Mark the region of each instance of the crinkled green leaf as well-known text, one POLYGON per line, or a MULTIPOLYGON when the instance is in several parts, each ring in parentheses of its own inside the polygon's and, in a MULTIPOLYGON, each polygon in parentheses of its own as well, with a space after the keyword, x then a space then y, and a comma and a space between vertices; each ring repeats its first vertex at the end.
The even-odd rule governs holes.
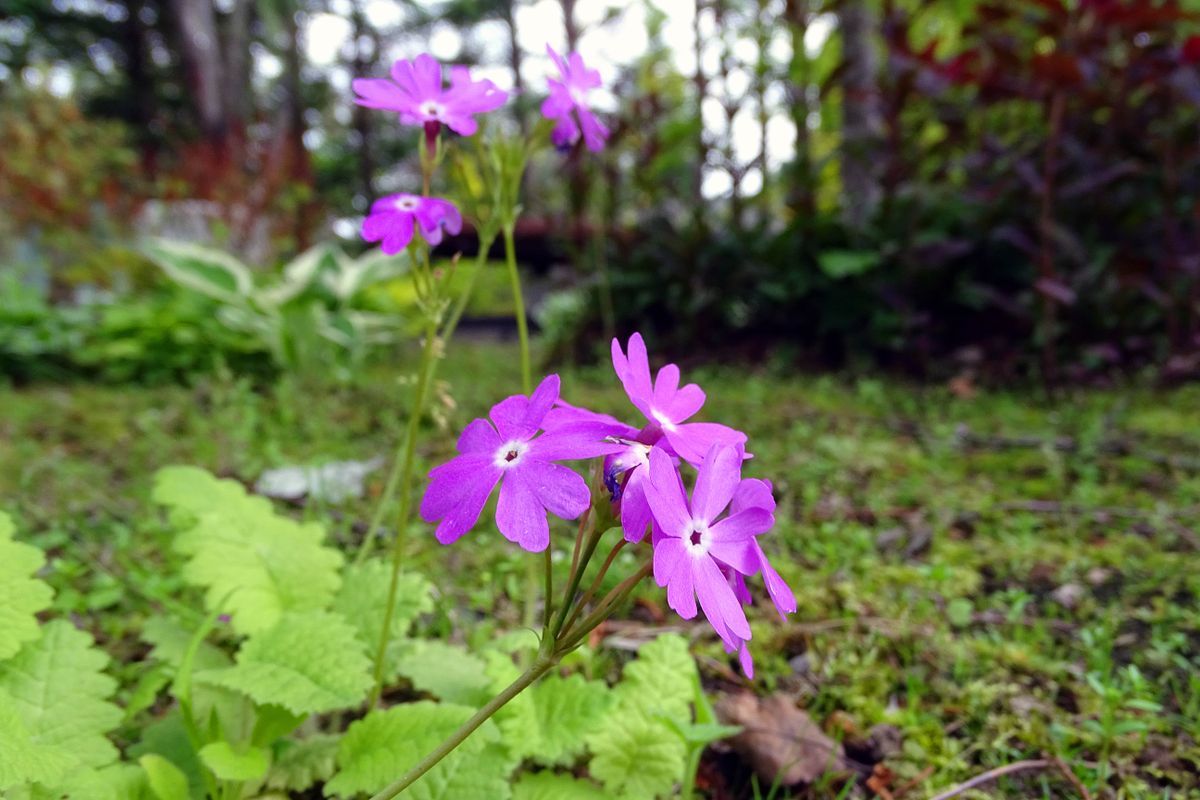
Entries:
POLYGON ((54 595, 49 586, 32 576, 44 565, 44 555, 35 547, 12 540, 15 530, 11 517, 0 511, 0 662, 15 655, 23 644, 39 637, 39 629, 35 615, 50 605, 54 595))
MULTIPOLYGON (((391 577, 391 566, 379 559, 371 559, 360 565, 350 565, 345 569, 342 585, 334 599, 332 608, 352 623, 367 646, 373 648, 379 640, 391 577)), ((406 636, 416 617, 433 609, 432 584, 421 575, 406 573, 399 576, 391 626, 391 640, 398 640, 406 636)))
POLYGON ((529 758, 550 766, 570 763, 584 751, 586 739, 604 719, 613 701, 611 690, 603 682, 586 680, 583 676, 576 674, 565 678, 550 674, 512 701, 504 709, 512 711, 497 719, 506 743, 519 760, 529 758))
POLYGON ((171 508, 173 522, 182 528, 174 543, 177 550, 189 558, 182 572, 186 581, 206 588, 206 605, 211 611, 220 607, 231 614, 234 630, 245 635, 260 632, 274 626, 284 612, 326 609, 340 586, 340 569, 343 559, 338 551, 323 545, 324 531, 317 523, 301 524, 276 513, 266 499, 250 496, 234 481, 218 480, 205 471, 189 467, 168 467, 157 473, 153 499, 171 508))
POLYGON ((127 750, 127 757, 137 759, 147 755, 157 756, 170 762, 186 776, 190 797, 200 800, 204 793, 204 769, 190 741, 178 706, 159 719, 149 723, 142 729, 140 741, 127 750))
POLYGON ((642 646, 636 659, 625 667, 621 682, 611 691, 616 701, 586 741, 593 754, 588 770, 614 795, 631 800, 646 800, 671 791, 673 786, 682 779, 686 758, 686 747, 677 727, 692 724, 691 703, 697 679, 695 664, 682 637, 667 634, 642 646))
POLYGON ((574 778, 569 775, 557 774, 550 772, 524 774, 513 786, 513 800, 612 800, 613 796, 589 781, 574 778))
POLYGON ((620 708, 618 717, 631 712, 638 712, 656 716, 667 716, 681 723, 691 722, 692 717, 691 704, 696 676, 696 667, 685 639, 677 635, 665 635, 641 646, 636 659, 624 668, 622 679, 614 689, 620 708))
POLYGON ((230 668, 197 672, 195 678, 198 683, 208 683, 242 692, 257 703, 280 705, 295 714, 320 713, 353 706, 362 701, 371 685, 370 662, 352 626, 339 615, 321 611, 285 614, 274 628, 248 638, 236 656, 236 665, 230 668))
POLYGON ((256 747, 236 749, 227 741, 218 741, 207 744, 198 752, 203 763, 220 780, 242 782, 258 780, 265 777, 270 765, 270 757, 266 750, 256 747))
POLYGON ((429 693, 447 702, 475 706, 487 701, 492 696, 491 681, 486 672, 486 664, 482 659, 467 652, 464 648, 438 641, 414 641, 397 660, 397 672, 411 680, 415 688, 429 693))
POLYGON ((590 774, 601 781, 611 796, 629 800, 648 800, 671 793, 675 784, 682 780, 686 759, 686 749, 682 739, 662 723, 639 715, 630 715, 621 726, 611 725, 588 741, 594 755, 589 764, 590 774))
MULTIPOLYGON (((350 726, 340 744, 338 755, 339 772, 325 787, 327 792, 341 796, 377 792, 413 766, 452 733, 475 712, 472 708, 424 701, 373 712, 350 726)), ((511 792, 507 777, 514 764, 498 742, 499 732, 489 720, 457 748, 406 791, 405 797, 410 800, 507 800, 511 792)))
MULTIPOLYGON (((148 656, 177 670, 182 664, 186 650, 195 632, 186 629, 169 618, 162 616, 155 616, 146 620, 142 627, 141 638, 153 646, 148 656)), ((206 642, 201 642, 194 657, 193 669, 215 669, 228 666, 233 662, 224 651, 206 642)))
POLYGON ((89 636, 65 621, 57 620, 44 625, 40 639, 25 644, 19 653, 7 662, 0 663, 0 690, 5 691, 35 745, 60 748, 74 758, 81 767, 99 768, 113 762, 118 752, 104 735, 121 721, 121 710, 107 701, 116 688, 116 682, 102 672, 109 658, 94 646, 89 636))
POLYGON ((78 761, 66 750, 58 746, 43 744, 36 740, 18 712, 16 704, 5 691, 0 690, 0 790, 28 783, 50 783, 55 781, 63 774, 78 766, 78 761))
POLYGON ((267 778, 267 787, 274 789, 300 793, 320 781, 328 781, 334 774, 340 736, 319 734, 299 740, 285 740, 276 744, 276 753, 267 778))

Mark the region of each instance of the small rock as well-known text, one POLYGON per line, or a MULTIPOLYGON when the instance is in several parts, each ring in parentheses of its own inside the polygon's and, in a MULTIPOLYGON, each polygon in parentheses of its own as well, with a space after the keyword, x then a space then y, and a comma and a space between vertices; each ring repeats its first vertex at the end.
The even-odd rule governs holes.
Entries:
POLYGON ((897 526, 883 530, 877 535, 875 543, 877 550, 885 552, 896 549, 900 543, 905 537, 905 530, 901 527, 897 526))
POLYGON ((1112 576, 1112 571, 1102 567, 1094 567, 1087 572, 1086 577, 1088 583, 1094 587, 1100 586, 1106 583, 1112 576))
POLYGON ((1075 609, 1086 595, 1086 589, 1079 584, 1073 582, 1064 584, 1053 591, 1050 595, 1051 599, 1063 607, 1069 610, 1075 609))
POLYGON ((776 694, 760 699, 749 691, 722 696, 714 706, 722 723, 742 726, 742 732, 728 740, 730 745, 754 770, 761 781, 768 785, 778 783, 785 786, 812 782, 828 771, 841 771, 846 768, 843 747, 825 734, 817 724, 786 695, 776 694))
POLYGON ((788 664, 796 675, 808 675, 811 671, 811 666, 809 658, 806 654, 800 654, 789 659, 788 664))
POLYGON ((881 723, 873 726, 868 730, 867 742, 871 749, 875 762, 883 761, 899 754, 902 748, 903 737, 899 728, 893 725, 881 723))
POLYGON ((317 466, 289 466, 265 471, 260 477, 255 486, 256 493, 277 499, 299 501, 306 497, 335 504, 363 496, 366 476, 383 466, 384 458, 376 458, 368 461, 352 461, 332 462, 317 466))

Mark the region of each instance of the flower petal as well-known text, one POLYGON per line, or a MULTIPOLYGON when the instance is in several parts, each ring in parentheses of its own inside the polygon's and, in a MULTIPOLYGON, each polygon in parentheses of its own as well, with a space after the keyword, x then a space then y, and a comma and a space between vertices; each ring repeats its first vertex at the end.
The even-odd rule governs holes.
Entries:
POLYGON ((674 430, 664 430, 665 435, 675 451, 683 458, 693 464, 700 464, 712 445, 719 444, 730 446, 744 446, 747 437, 744 433, 718 423, 686 423, 677 425, 674 430))
POLYGON ((765 480, 749 478, 741 481, 734 493, 729 510, 735 514, 744 509, 754 507, 763 508, 774 514, 776 507, 776 502, 772 494, 771 484, 765 480))
POLYGON ((641 541, 652 520, 652 515, 645 489, 649 471, 644 467, 637 467, 630 471, 621 498, 621 521, 625 539, 635 543, 641 541))
POLYGON ((493 455, 503 443, 490 423, 486 419, 478 418, 467 425, 460 436, 457 445, 460 453, 473 453, 478 452, 493 455))
POLYGON ((352 81, 352 88, 356 94, 355 103, 363 107, 396 111, 408 109, 413 105, 413 101, 409 94, 401 87, 391 81, 383 79, 372 79, 360 78, 352 81))
POLYGON ((696 384, 688 384, 676 392, 668 405, 660 407, 675 424, 681 423, 691 417, 703 407, 706 397, 702 389, 696 384))
POLYGON ((421 501, 420 515, 427 523, 441 520, 436 532, 437 540, 443 544, 452 543, 473 527, 497 482, 500 478, 501 471, 493 465, 490 455, 471 454, 458 457, 430 472, 431 481, 421 501))
POLYGON ((568 467, 535 459, 531 459, 527 456, 518 466, 511 471, 515 475, 519 475, 522 482, 532 490, 539 503, 556 516, 565 519, 576 519, 590 506, 591 494, 587 484, 582 477, 568 467))
POLYGON ((681 538, 690 527, 691 518, 680 477, 670 456, 660 448, 654 447, 649 454, 649 475, 644 488, 653 515, 666 535, 681 538))
POLYGON ((774 515, 762 508, 752 507, 741 511, 717 522, 710 527, 709 531, 714 541, 725 542, 733 542, 746 541, 769 530, 774 525, 774 515))
POLYGON ((699 469, 692 497, 693 515, 711 524, 728 505, 740 481, 741 464, 742 460, 740 452, 736 448, 717 445, 712 445, 699 469))
POLYGON ((507 471, 501 485, 496 515, 497 527, 506 538, 530 552, 539 552, 546 549, 549 543, 549 529, 545 508, 538 500, 534 490, 523 478, 520 468, 507 471))
POLYGON ((781 617, 786 619, 786 614, 796 612, 796 603, 794 595, 791 589, 778 573, 772 568, 760 546, 755 541, 754 545, 761 565, 764 582, 770 597, 781 617))
POLYGON ((656 582, 661 586, 666 586, 668 605, 684 619, 693 619, 697 612, 691 559, 683 542, 677 539, 668 538, 661 541, 654 549, 654 566, 656 582))
POLYGON ((495 425, 502 439, 507 440, 529 438, 537 429, 529 429, 525 424, 526 411, 529 403, 528 398, 523 395, 513 395, 494 405, 489 412, 489 417, 495 425))
POLYGON ((727 581, 711 558, 703 557, 693 560, 695 590, 702 609, 717 633, 726 643, 731 643, 731 635, 744 640, 751 639, 751 632, 744 612, 727 581))
POLYGON ((524 424, 536 430, 541 427, 544 418, 554 405, 560 395, 560 377, 556 374, 552 374, 545 377, 533 391, 526 412, 524 424))

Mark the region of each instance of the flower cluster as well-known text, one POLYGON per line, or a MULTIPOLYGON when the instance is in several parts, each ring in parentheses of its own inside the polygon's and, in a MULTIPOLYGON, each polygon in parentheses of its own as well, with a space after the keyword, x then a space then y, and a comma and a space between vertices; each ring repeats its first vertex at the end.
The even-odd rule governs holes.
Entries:
POLYGON ((745 673, 753 675, 753 664, 747 646, 752 634, 742 605, 752 602, 745 578, 761 574, 769 596, 781 615, 796 611, 793 593, 767 560, 757 539, 774 526, 775 503, 769 482, 741 476, 747 438, 744 433, 716 423, 688 422, 705 404, 705 393, 695 384, 680 385, 679 367, 668 363, 652 378, 646 349, 640 334, 633 334, 625 351, 615 339, 612 346, 613 367, 632 404, 645 419, 639 428, 560 400, 558 376, 546 377, 531 396, 511 396, 492 408, 487 419, 475 419, 464 431, 458 442, 459 456, 434 470, 419 512, 428 523, 437 522, 437 539, 447 545, 474 527, 492 493, 500 485, 495 522, 504 537, 536 553, 549 546, 548 513, 567 520, 579 518, 592 502, 585 479, 559 462, 603 457, 604 480, 627 542, 639 543, 650 533, 654 578, 667 591, 668 605, 687 620, 702 612, 730 652, 737 652, 745 673), (684 480, 684 466, 696 470, 690 498, 684 480))
MULTIPOLYGON (((412 60, 397 60, 392 67, 390 79, 357 78, 351 83, 359 106, 396 112, 402 125, 423 127, 428 144, 432 148, 443 125, 461 136, 472 136, 479 130, 475 115, 493 111, 505 105, 509 94, 487 79, 475 80, 466 66, 451 66, 449 87, 444 86, 442 65, 426 53, 412 60)), ((548 96, 541 108, 543 116, 556 122, 551 139, 558 149, 574 146, 581 134, 588 150, 601 151, 609 133, 588 105, 588 93, 601 85, 600 72, 586 67, 579 53, 571 53, 565 60, 548 45, 548 53, 561 74, 561 79, 548 79, 548 96)), ((408 194, 396 194, 377 199, 363 223, 362 236, 369 242, 381 242, 385 254, 398 254, 410 243, 417 229, 431 246, 440 243, 444 231, 456 235, 461 229, 461 215, 450 201, 440 198, 408 194)))

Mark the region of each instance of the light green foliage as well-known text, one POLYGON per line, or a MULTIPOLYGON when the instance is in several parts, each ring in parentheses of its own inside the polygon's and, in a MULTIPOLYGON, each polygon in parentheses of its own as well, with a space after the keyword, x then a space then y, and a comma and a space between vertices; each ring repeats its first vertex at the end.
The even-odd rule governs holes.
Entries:
POLYGON ((613 690, 615 702, 600 724, 588 738, 588 744, 594 755, 589 768, 592 775, 601 781, 610 792, 629 800, 649 799, 668 793, 683 776, 687 747, 677 730, 692 722, 691 702, 697 677, 695 664, 682 637, 669 634, 643 645, 636 660, 625 667, 623 679, 613 690))
MULTIPOLYGON (((570 763, 584 751, 586 738, 604 719, 614 700, 608 686, 600 681, 589 681, 577 674, 565 678, 553 674, 547 676, 508 704, 498 722, 506 744, 518 759, 531 759, 550 766, 570 763)), ((498 692, 510 681, 505 681, 500 685, 492 687, 498 692)))
POLYGON ((275 754, 267 779, 267 786, 273 789, 296 792, 304 791, 318 781, 328 781, 336 771, 336 760, 340 736, 321 734, 298 740, 283 740, 276 745, 275 754))
POLYGON ((269 754, 261 748, 251 747, 240 750, 236 749, 226 741, 217 741, 200 748, 199 755, 203 763, 220 780, 242 782, 259 780, 265 776, 270 764, 269 754))
POLYGON ((401 322, 397 315, 375 312, 365 300, 366 289, 401 276, 408 268, 407 258, 385 255, 374 249, 355 260, 331 245, 320 244, 298 255, 275 279, 256 286, 251 270, 224 251, 193 244, 159 241, 147 247, 147 254, 176 283, 222 304, 217 315, 227 328, 256 337, 282 367, 315 374, 332 366, 330 359, 343 355, 360 356, 368 347, 395 341, 401 322))
POLYGON ((0 664, 0 740, 0 750, 9 750, 9 758, 0 758, 7 783, 12 784, 26 780, 56 787, 80 771, 102 767, 116 760, 117 751, 104 734, 120 722, 121 711, 107 701, 117 684, 101 671, 109 659, 93 646, 89 637, 64 621, 52 621, 43 627, 41 639, 27 643, 15 657, 0 664))
POLYGON ((151 791, 157 800, 186 800, 190 797, 188 780, 183 772, 171 762, 161 756, 154 754, 148 754, 141 757, 139 761, 146 774, 151 791))
POLYGON ((10 517, 0 511, 0 661, 13 656, 23 643, 36 639, 39 634, 35 614, 49 606, 52 599, 52 590, 41 581, 31 577, 44 564, 44 558, 37 548, 12 540, 14 525, 10 517))
POLYGON ((397 659, 397 669, 400 674, 410 679, 415 688, 433 695, 447 702, 468 705, 480 705, 491 696, 491 682, 486 672, 485 662, 462 647, 434 640, 412 642, 397 659))
MULTIPOLYGON (((417 702, 374 712, 352 724, 343 738, 338 753, 339 772, 326 786, 326 792, 344 797, 360 792, 376 792, 413 766, 471 716, 473 709, 457 705, 417 702)), ((499 733, 494 724, 487 722, 461 745, 410 788, 405 795, 413 800, 505 800, 511 795, 507 777, 514 764, 498 743, 499 733)))
MULTIPOLYGON (((332 609, 341 614, 354 625, 362 641, 370 648, 378 642, 382 627, 391 574, 391 566, 380 559, 371 559, 360 565, 349 565, 344 572, 342 585, 333 601, 332 609)), ((432 584, 420 574, 404 573, 399 578, 392 620, 391 640, 395 641, 405 638, 416 617, 433 609, 432 584)))
POLYGON ((183 570, 186 581, 206 588, 206 607, 230 612, 235 630, 246 635, 273 627, 285 612, 327 608, 340 584, 339 569, 343 559, 339 551, 323 546, 324 532, 318 524, 299 524, 274 512, 268 500, 247 495, 240 485, 228 480, 218 480, 205 471, 189 467, 169 467, 157 472, 153 499, 171 508, 173 521, 186 526, 175 540, 175 548, 189 559, 183 570))
POLYGON ((594 784, 588 781, 550 772, 540 772, 524 774, 513 786, 513 800, 612 800, 612 796, 594 784))
POLYGON ((363 700, 370 685, 370 663, 352 627, 340 616, 327 612, 286 613, 275 627, 249 638, 238 651, 235 667, 197 672, 195 680, 239 691, 261 704, 277 704, 296 714, 319 713, 355 705, 363 700))
MULTIPOLYGON (((174 669, 178 669, 183 661, 185 653, 193 634, 165 617, 158 616, 147 619, 143 624, 141 632, 142 639, 151 644, 150 657, 174 669)), ((193 669, 215 669, 228 666, 233 662, 222 650, 206 642, 201 642, 193 659, 193 669)))

